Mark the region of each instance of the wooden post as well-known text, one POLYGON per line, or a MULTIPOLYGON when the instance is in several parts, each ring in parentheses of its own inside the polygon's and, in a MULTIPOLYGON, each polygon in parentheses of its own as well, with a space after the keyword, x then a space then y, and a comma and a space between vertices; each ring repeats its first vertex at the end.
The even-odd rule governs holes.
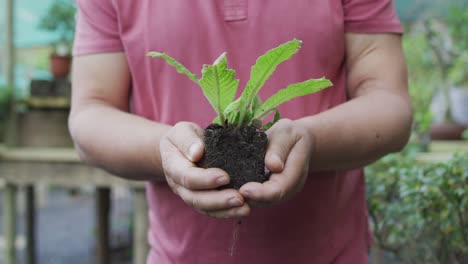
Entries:
POLYGON ((5 56, 6 62, 6 77, 7 85, 11 86, 14 82, 14 66, 15 62, 14 45, 14 0, 6 0, 5 5, 5 27, 6 40, 5 38, 6 52, 5 56))
POLYGON ((109 262, 109 225, 110 201, 110 190, 111 189, 107 188, 97 187, 96 204, 97 228, 96 260, 96 264, 108 264, 109 262))
POLYGON ((5 34, 6 32, 6 55, 5 53, 6 61, 6 77, 7 85, 9 89, 9 93, 11 101, 11 107, 7 124, 6 131, 6 136, 5 141, 6 145, 11 146, 16 145, 17 141, 16 135, 17 121, 15 99, 15 91, 14 87, 15 83, 15 58, 14 35, 14 0, 6 0, 5 9, 6 14, 5 15, 6 19, 5 23, 6 27, 5 34))
POLYGON ((26 264, 36 264, 36 225, 35 221, 36 217, 35 192, 33 184, 26 186, 25 195, 26 196, 25 203, 26 207, 25 214, 25 224, 26 246, 26 264))
POLYGON ((3 208, 4 226, 3 228, 5 237, 5 264, 16 264, 16 248, 15 244, 16 236, 16 213, 17 209, 16 196, 17 189, 15 185, 7 184, 4 190, 3 208))
POLYGON ((148 224, 148 212, 146 200, 145 190, 142 188, 135 188, 133 194, 134 192, 134 205, 133 220, 134 224, 133 239, 133 264, 145 264, 148 252, 148 242, 147 238, 148 224))

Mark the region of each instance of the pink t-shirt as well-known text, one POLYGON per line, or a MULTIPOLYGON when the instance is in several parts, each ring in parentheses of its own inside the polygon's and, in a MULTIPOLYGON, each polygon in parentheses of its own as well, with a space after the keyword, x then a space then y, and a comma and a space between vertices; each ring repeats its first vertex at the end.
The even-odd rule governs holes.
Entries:
MULTIPOLYGON (((370 33, 403 32, 391 0, 171 0, 78 0, 79 9, 74 55, 125 51, 132 76, 131 98, 134 113, 154 121, 171 124, 183 121, 192 121, 205 128, 215 115, 199 88, 160 59, 146 57, 148 51, 164 51, 178 60, 194 73, 199 73, 203 64, 212 63, 222 52, 227 51, 229 66, 237 71, 240 87, 244 87, 256 58, 267 50, 294 38, 303 40, 303 47, 291 60, 280 65, 259 95, 263 99, 289 84, 323 76, 332 80, 334 87, 316 94, 296 99, 280 107, 281 116, 293 119, 322 112, 346 101, 346 74, 344 58, 345 47, 344 32, 370 33)), ((206 217, 189 207, 164 184, 147 184, 150 223, 149 240, 151 247, 148 263, 229 263, 344 263, 367 263, 367 252, 370 242, 365 195, 365 185, 362 170, 349 171, 332 171, 310 174, 302 192, 289 202, 268 209, 254 209, 251 215, 243 220, 238 231, 238 238, 233 256, 229 255, 232 244, 234 220, 223 220, 206 217)))

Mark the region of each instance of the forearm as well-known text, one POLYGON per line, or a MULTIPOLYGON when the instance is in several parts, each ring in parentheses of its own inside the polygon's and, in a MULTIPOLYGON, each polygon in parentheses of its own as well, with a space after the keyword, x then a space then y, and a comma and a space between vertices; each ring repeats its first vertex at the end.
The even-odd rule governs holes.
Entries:
POLYGON ((352 169, 362 167, 378 159, 387 153, 399 151, 403 148, 408 140, 412 118, 412 113, 409 99, 382 89, 355 98, 343 104, 314 116, 303 118, 296 121, 306 126, 314 141, 314 146, 311 157, 311 170, 317 171, 324 170, 335 170, 352 169))
POLYGON ((110 106, 98 103, 93 103, 72 111, 69 120, 70 132, 83 160, 93 165, 97 166, 118 176, 133 180, 164 181, 164 177, 161 165, 161 160, 159 150, 159 140, 164 132, 171 127, 151 121, 119 110, 110 106))

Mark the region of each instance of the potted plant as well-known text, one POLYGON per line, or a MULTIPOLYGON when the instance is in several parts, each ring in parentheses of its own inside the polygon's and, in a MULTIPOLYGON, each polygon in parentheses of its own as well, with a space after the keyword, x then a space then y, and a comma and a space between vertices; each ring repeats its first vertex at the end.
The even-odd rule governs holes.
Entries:
POLYGON ((205 154, 200 166, 206 168, 220 168, 226 171, 231 178, 230 184, 224 187, 238 189, 247 182, 263 182, 267 180, 264 169, 264 161, 268 139, 264 132, 281 118, 276 108, 285 102, 295 98, 320 91, 332 85, 330 81, 324 78, 318 79, 310 79, 300 83, 292 84, 278 92, 263 102, 257 95, 260 90, 279 64, 291 58, 301 48, 301 41, 295 39, 267 52, 259 58, 251 70, 251 75, 242 94, 238 99, 234 100, 239 83, 239 80, 235 78, 235 71, 227 68, 227 58, 225 52, 211 65, 204 65, 201 78, 191 72, 181 64, 165 53, 153 52, 148 53, 149 56, 162 58, 169 64, 175 67, 179 73, 185 74, 188 78, 200 86, 205 96, 218 115, 206 129, 204 134, 205 154), (262 125, 262 121, 275 112, 273 122, 262 125))
POLYGON ((40 29, 59 33, 60 37, 58 41, 54 45, 54 50, 50 57, 50 70, 54 78, 66 78, 70 72, 71 60, 71 49, 74 36, 75 22, 75 9, 74 1, 68 0, 56 0, 50 7, 47 15, 42 18, 39 25, 40 29))
POLYGON ((460 8, 452 8, 451 15, 448 20, 450 31, 454 44, 454 48, 456 56, 449 70, 448 76, 452 84, 452 88, 450 92, 451 106, 451 113, 453 118, 456 122, 464 125, 468 125, 468 71, 466 66, 468 65, 468 34, 466 30, 466 26, 468 23, 468 7, 466 5, 460 8))
POLYGON ((454 64, 451 68, 449 73, 449 77, 452 83, 452 87, 450 91, 451 115, 454 121, 461 124, 468 126, 468 71, 467 67, 468 63, 468 52, 465 51, 460 57, 458 57, 454 64))
POLYGON ((466 63, 466 51, 468 48, 468 35, 466 32, 466 25, 468 22, 468 7, 458 1, 452 1, 452 7, 450 15, 445 21, 432 20, 425 23, 426 34, 442 80, 440 87, 440 91, 434 98, 432 109, 435 113, 435 119, 437 122, 432 126, 431 133, 431 137, 437 139, 460 139, 466 124, 461 116, 465 115, 462 105, 468 104, 464 95, 460 99, 460 95, 465 93, 464 89, 460 89, 460 85, 466 83, 467 75, 465 67, 466 63))

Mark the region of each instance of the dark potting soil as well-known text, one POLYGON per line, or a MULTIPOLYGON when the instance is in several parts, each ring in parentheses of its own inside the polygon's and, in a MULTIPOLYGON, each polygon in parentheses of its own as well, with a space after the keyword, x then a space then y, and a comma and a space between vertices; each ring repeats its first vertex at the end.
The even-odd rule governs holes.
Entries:
POLYGON ((205 153, 202 163, 202 167, 207 168, 219 168, 225 170, 229 175, 231 180, 230 183, 222 188, 231 188, 238 189, 247 182, 253 181, 263 183, 268 177, 265 173, 265 166, 264 161, 268 140, 266 134, 252 126, 238 128, 234 127, 223 127, 216 124, 212 124, 206 128, 204 133, 205 153))

